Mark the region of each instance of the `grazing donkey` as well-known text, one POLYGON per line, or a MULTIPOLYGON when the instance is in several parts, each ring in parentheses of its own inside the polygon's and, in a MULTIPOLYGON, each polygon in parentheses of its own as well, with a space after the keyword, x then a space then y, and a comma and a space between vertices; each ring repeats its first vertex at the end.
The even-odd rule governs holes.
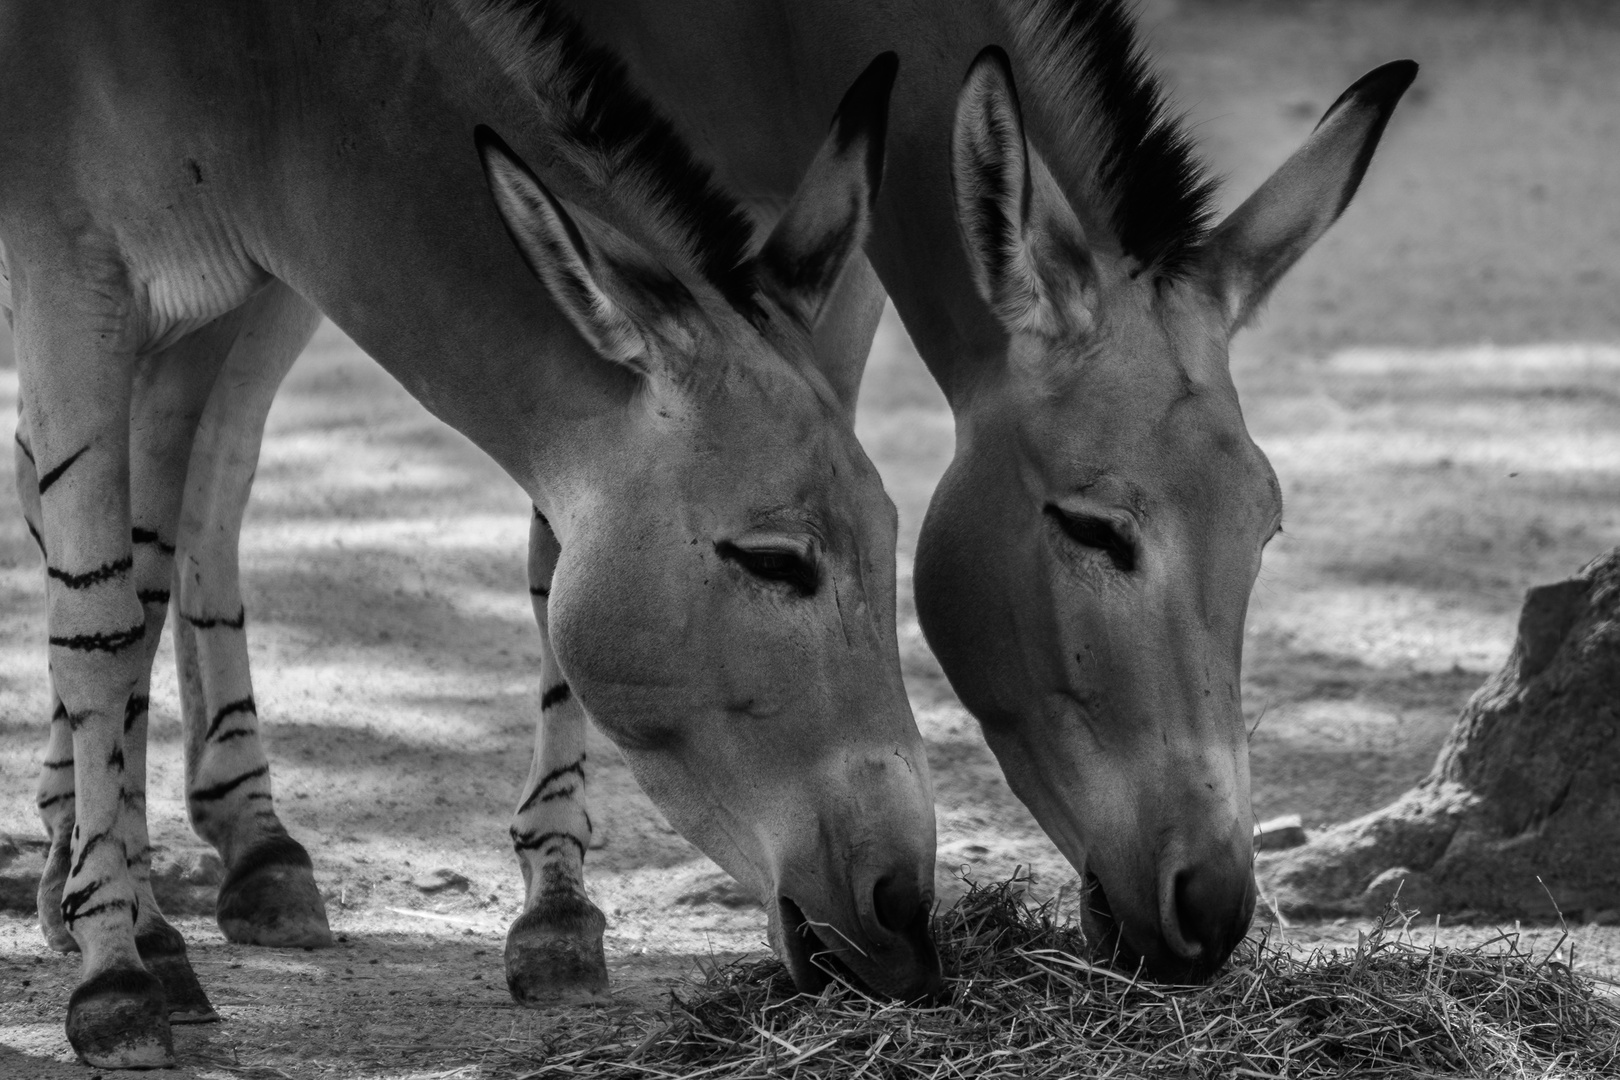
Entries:
MULTIPOLYGON (((498 460, 533 500, 546 544, 547 712, 575 699, 589 709, 673 823, 768 903, 773 942, 810 985, 813 923, 847 967, 880 992, 927 993, 939 976, 927 929, 935 830, 925 761, 900 678, 894 630, 894 515, 835 390, 854 378, 818 360, 811 335, 866 234, 881 169, 894 56, 873 61, 837 109, 832 130, 756 254, 753 229, 611 59, 541 4, 476 24, 435 4, 311 0, 0 4, 0 258, 20 369, 19 480, 26 515, 45 559, 54 713, 39 802, 52 842, 40 913, 52 944, 82 951, 83 979, 68 1002, 67 1033, 78 1055, 100 1068, 171 1064, 170 1019, 210 1019, 211 1009, 151 894, 143 792, 149 665, 172 598, 186 727, 187 803, 196 827, 224 856, 220 925, 233 940, 318 945, 330 939, 306 854, 275 816, 245 658, 235 538, 270 397, 324 311, 434 412, 498 460), (482 121, 503 129, 547 175, 543 183, 482 121)), ((578 886, 589 826, 582 809, 567 822, 520 814, 517 846, 536 857, 512 971, 520 996, 569 968, 594 916, 578 886)), ((584 759, 574 743, 528 788, 525 810, 565 802, 584 759)))
MULTIPOLYGON (((1089 884, 1088 922, 1098 938, 1164 980, 1203 979, 1219 967, 1249 926, 1254 900, 1247 746, 1239 697, 1243 621, 1264 546, 1280 527, 1280 488, 1265 457, 1248 436, 1228 369, 1227 346, 1281 276, 1344 210, 1416 65, 1398 61, 1367 74, 1332 105, 1305 144, 1228 219, 1212 227, 1212 187, 1141 56, 1121 0, 800 0, 787 4, 721 0, 686 6, 658 0, 569 0, 590 35, 623 55, 633 74, 692 133, 733 191, 766 205, 782 200, 815 150, 811 123, 839 93, 838 73, 877 49, 900 49, 907 71, 893 101, 887 178, 870 241, 823 341, 865 351, 887 291, 956 416, 956 454, 932 500, 915 555, 915 595, 923 631, 961 700, 977 718, 1013 789, 1089 884)), ((842 364, 845 396, 853 398, 857 364, 842 364)))

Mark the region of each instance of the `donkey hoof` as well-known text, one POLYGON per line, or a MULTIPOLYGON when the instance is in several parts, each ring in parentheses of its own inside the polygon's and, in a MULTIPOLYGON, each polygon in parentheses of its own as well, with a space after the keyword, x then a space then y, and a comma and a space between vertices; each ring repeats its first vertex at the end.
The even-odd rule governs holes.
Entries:
POLYGON ((334 944, 325 909, 314 879, 311 861, 304 848, 289 837, 278 837, 256 845, 232 866, 219 890, 216 908, 217 922, 229 942, 276 947, 326 947, 334 944))
POLYGON ((126 1069, 173 1067, 175 1059, 163 988, 158 979, 144 970, 116 969, 103 972, 77 987, 70 998, 66 1024, 68 1040, 79 1057, 92 1067, 126 1069))
POLYGON ((221 1019, 212 1006, 189 962, 184 942, 179 932, 166 923, 137 935, 137 947, 143 963, 162 985, 167 1005, 167 1015, 171 1024, 194 1024, 216 1022, 221 1019))
POLYGON ((68 849, 52 847, 37 890, 37 908, 41 930, 49 948, 60 953, 79 952, 79 947, 67 928, 61 909, 61 904, 65 883, 69 873, 70 863, 68 849))
POLYGON ((603 944, 606 919, 600 910, 583 897, 571 894, 558 894, 542 898, 535 908, 523 913, 510 928, 504 953, 509 990, 516 1001, 533 1006, 604 1001, 610 993, 603 944))
POLYGON ((47 924, 42 921, 41 928, 48 947, 57 952, 67 954, 74 953, 80 951, 77 943, 63 924, 47 924))

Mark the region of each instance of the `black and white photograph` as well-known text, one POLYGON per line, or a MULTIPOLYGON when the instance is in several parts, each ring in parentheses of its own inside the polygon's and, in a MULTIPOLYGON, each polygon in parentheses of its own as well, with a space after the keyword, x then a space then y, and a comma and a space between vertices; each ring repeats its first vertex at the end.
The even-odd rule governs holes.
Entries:
POLYGON ((0 488, 0 1079, 107 1080, 149 1069, 192 1080, 996 1080, 1606 1079, 1620 1075, 1620 2, 1581 0, 0 0, 0 436, 15 472, 0 488))

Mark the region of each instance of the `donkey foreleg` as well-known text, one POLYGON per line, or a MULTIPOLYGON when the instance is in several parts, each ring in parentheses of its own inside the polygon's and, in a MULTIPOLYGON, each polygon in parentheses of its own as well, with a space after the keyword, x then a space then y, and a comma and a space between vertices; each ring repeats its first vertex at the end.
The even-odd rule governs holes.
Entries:
MULTIPOLYGON (((48 271, 31 281, 16 322, 22 403, 36 479, 41 547, 46 553, 50 669, 70 738, 74 780, 69 860, 60 903, 63 924, 82 954, 82 979, 69 1000, 66 1034, 81 1058, 100 1067, 155 1067, 174 1063, 164 988, 142 963, 135 940, 140 911, 131 865, 144 845, 144 828, 135 827, 140 807, 129 786, 124 733, 140 680, 147 626, 132 572, 129 422, 134 362, 130 314, 133 302, 126 272, 115 258, 82 240, 70 248, 82 263, 56 281, 48 271)), ((53 737, 53 752, 66 749, 53 737)))
POLYGON ((609 993, 603 942, 605 916, 586 896, 582 865, 593 831, 586 804, 586 741, 588 717, 561 674, 548 637, 547 606, 551 579, 560 550, 546 521, 537 509, 531 521, 529 565, 530 592, 541 639, 541 708, 533 760, 510 832, 527 889, 523 911, 509 930, 505 953, 508 986, 515 1000, 528 1004, 595 1000, 609 993))
MULTIPOLYGON (((50 675, 51 705, 48 742, 36 791, 36 806, 49 842, 46 864, 37 890, 37 909, 41 929, 49 947, 61 952, 77 951, 78 947, 66 926, 61 909, 62 892, 71 867, 71 842, 75 802, 73 742, 67 711, 56 692, 54 673, 50 675)), ((26 525, 48 566, 48 555, 44 545, 37 471, 25 412, 19 416, 15 438, 16 487, 26 525)))
POLYGON ((239 584, 238 540, 256 466, 266 415, 282 379, 317 327, 320 313, 281 282, 271 282, 246 305, 243 323, 202 415, 187 474, 174 578, 177 607, 175 641, 185 736, 187 807, 195 830, 219 851, 226 870, 215 909, 221 931, 233 942, 283 947, 328 946, 333 940, 308 853, 285 829, 274 809, 268 763, 259 735, 245 636, 246 615, 239 584))

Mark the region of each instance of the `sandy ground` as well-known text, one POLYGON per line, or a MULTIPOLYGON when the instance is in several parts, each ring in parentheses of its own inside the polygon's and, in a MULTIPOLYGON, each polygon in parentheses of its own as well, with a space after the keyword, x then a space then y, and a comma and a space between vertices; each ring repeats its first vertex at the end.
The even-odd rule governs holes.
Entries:
MULTIPOLYGON (((1250 425, 1285 485, 1288 531, 1270 548, 1251 610, 1245 688, 1258 814, 1298 812, 1314 827, 1375 809, 1424 774, 1464 699, 1505 657, 1523 589, 1567 574, 1620 539, 1620 74, 1620 13, 1600 3, 1160 3, 1147 8, 1152 43, 1235 202, 1283 158, 1344 86, 1378 61, 1412 55, 1425 65, 1350 212, 1280 288, 1263 325, 1239 340, 1233 358, 1250 425)), ((466 442, 434 421, 329 325, 298 364, 273 414, 242 550, 256 686, 285 821, 312 850, 341 945, 326 952, 273 952, 226 945, 208 917, 206 886, 175 904, 198 971, 227 1022, 179 1031, 183 1076, 516 1076, 535 1069, 567 1016, 518 1009, 505 992, 499 950, 522 889, 504 834, 528 755, 537 686, 536 644, 524 588, 526 504, 515 486, 466 442), (414 879, 445 867, 467 877, 466 891, 423 893, 414 879)), ((1056 892, 1074 876, 1008 789, 922 642, 909 598, 911 555, 926 499, 952 449, 949 413, 893 318, 881 330, 862 395, 859 430, 899 506, 902 659, 938 786, 941 895, 954 895, 958 868, 989 877, 1032 866, 1037 894, 1056 892)), ((590 887, 610 919, 607 946, 620 1011, 641 1016, 703 959, 763 949, 764 918, 707 859, 669 829, 603 739, 594 741, 591 804, 607 843, 589 857, 590 887)), ((0 833, 39 836, 31 802, 47 713, 40 570, 8 483, 0 486, 0 833)), ((0 867, 0 1076, 78 1077, 60 1027, 75 963, 45 951, 26 903, 33 852, 0 867)), ((184 824, 173 657, 164 651, 154 687, 150 815, 164 866, 184 865, 203 849, 184 824)), ((1576 926, 1577 966, 1620 978, 1620 929, 1576 926)), ((10 442, 16 373, 0 366, 0 445, 10 442)), ((1300 943, 1354 940, 1355 925, 1290 927, 1300 943)), ((1490 928, 1441 928, 1442 940, 1479 940, 1490 928)))

